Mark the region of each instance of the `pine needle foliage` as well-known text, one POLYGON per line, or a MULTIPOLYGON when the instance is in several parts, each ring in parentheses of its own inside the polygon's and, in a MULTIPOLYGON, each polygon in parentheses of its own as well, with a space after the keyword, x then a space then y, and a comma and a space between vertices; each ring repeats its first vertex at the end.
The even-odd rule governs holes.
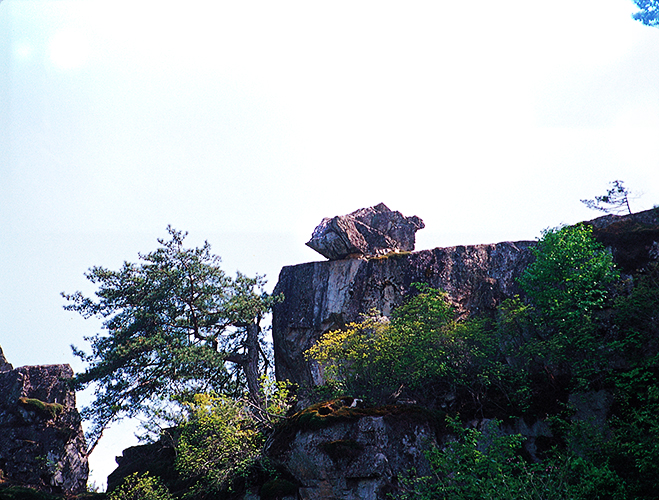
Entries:
POLYGON ((93 448, 109 423, 121 418, 141 415, 154 416, 174 399, 184 400, 198 393, 211 391, 240 398, 247 388, 255 404, 260 404, 259 376, 267 367, 266 349, 260 323, 276 299, 263 291, 264 279, 259 276, 250 278, 239 273, 233 280, 220 267, 220 257, 212 254, 208 241, 198 248, 186 248, 183 243, 187 234, 169 227, 170 240, 158 239, 160 247, 153 252, 139 255, 140 263, 125 262, 119 271, 94 266, 85 276, 98 287, 95 298, 85 297, 82 293, 62 294, 69 302, 64 309, 80 313, 84 318, 97 317, 104 319, 102 332, 84 339, 92 345, 90 355, 72 345, 74 354, 90 365, 83 373, 77 374, 73 381, 77 388, 94 385, 96 399, 81 412, 92 424, 89 435, 93 448))

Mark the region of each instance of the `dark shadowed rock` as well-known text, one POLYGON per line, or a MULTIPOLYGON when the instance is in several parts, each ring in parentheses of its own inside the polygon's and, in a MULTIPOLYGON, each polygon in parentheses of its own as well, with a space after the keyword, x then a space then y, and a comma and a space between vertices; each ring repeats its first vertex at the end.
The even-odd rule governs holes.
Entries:
POLYGON ((349 256, 368 256, 383 255, 391 252, 410 251, 414 250, 415 240, 415 232, 425 226, 423 222, 418 216, 406 217, 399 212, 391 210, 382 203, 373 207, 358 210, 346 215, 323 219, 321 223, 315 228, 310 241, 305 244, 330 260, 344 259, 349 256))
POLYGON ((175 428, 165 429, 158 441, 151 443, 130 447, 123 450, 122 455, 115 458, 118 467, 107 477, 108 492, 112 491, 120 485, 125 478, 134 473, 143 474, 147 473, 155 477, 159 477, 172 493, 181 493, 189 484, 176 473, 175 463, 176 455, 175 444, 179 434, 175 428))
POLYGON ((299 486, 297 495, 290 497, 308 500, 340 499, 345 500, 385 500, 400 491, 398 482, 401 478, 428 475, 432 472, 424 452, 437 443, 434 425, 428 413, 413 407, 394 406, 368 409, 347 408, 341 404, 341 400, 335 400, 310 407, 291 418, 274 438, 266 452, 270 458, 283 465, 299 486))
POLYGON ((659 261, 659 208, 624 216, 616 215, 607 215, 586 223, 592 225, 594 237, 612 251, 616 264, 626 272, 632 272, 642 269, 651 261, 659 261))
POLYGON ((28 366, 0 372, 0 468, 3 477, 13 483, 53 493, 75 494, 86 491, 88 468, 85 440, 81 425, 81 418, 76 408, 75 395, 66 382, 74 375, 70 365, 44 365, 40 366, 28 366))
POLYGON ((3 352, 1 346, 0 349, 0 372, 7 371, 9 371, 13 369, 13 367, 6 359, 3 352))

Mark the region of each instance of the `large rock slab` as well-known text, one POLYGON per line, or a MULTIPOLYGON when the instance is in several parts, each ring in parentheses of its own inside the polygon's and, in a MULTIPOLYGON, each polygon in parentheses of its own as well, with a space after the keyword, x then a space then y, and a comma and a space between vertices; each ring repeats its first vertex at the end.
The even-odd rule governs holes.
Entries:
POLYGON ((324 332, 341 327, 348 322, 359 321, 361 315, 375 308, 387 316, 394 308, 401 304, 415 282, 423 282, 447 292, 451 301, 461 313, 493 315, 501 301, 520 292, 515 280, 533 259, 530 249, 534 242, 521 241, 495 244, 438 248, 405 254, 394 254, 387 257, 314 262, 284 267, 281 271, 274 293, 283 293, 284 300, 273 307, 273 334, 276 374, 280 380, 288 379, 302 386, 322 384, 323 380, 316 363, 305 359, 304 352, 312 346, 324 332))
MULTIPOLYGON (((522 292, 515 281, 533 260, 531 240, 482 245, 458 246, 369 258, 336 260, 306 263, 282 268, 274 293, 283 293, 284 300, 273 307, 273 338, 277 378, 288 379, 302 386, 323 384, 323 378, 315 363, 305 359, 304 353, 328 330, 340 328, 348 322, 359 321, 361 315, 375 308, 387 316, 402 302, 414 282, 422 282, 447 292, 450 300, 462 314, 493 315, 501 301, 522 292)), ((659 208, 625 216, 607 215, 585 223, 593 227, 593 235, 612 252, 616 264, 625 272, 631 273, 659 260, 659 208)))
POLYGON ((418 216, 406 217, 399 212, 390 210, 387 206, 382 203, 373 207, 363 208, 346 215, 323 219, 313 232, 311 240, 305 244, 330 260, 338 260, 353 256, 367 256, 384 255, 388 253, 414 250, 416 231, 425 227, 423 222, 418 216))
POLYGON ((73 372, 69 365, 43 365, 21 367, 11 370, 0 371, 0 471, 4 479, 16 484, 35 488, 52 493, 75 494, 85 492, 89 472, 85 441, 80 416, 76 408, 75 393, 69 388, 67 380, 72 378, 73 372))

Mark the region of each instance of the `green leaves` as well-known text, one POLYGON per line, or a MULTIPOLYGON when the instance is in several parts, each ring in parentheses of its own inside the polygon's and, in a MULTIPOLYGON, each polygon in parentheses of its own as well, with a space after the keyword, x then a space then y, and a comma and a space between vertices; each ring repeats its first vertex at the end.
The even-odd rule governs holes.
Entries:
POLYGON ((177 452, 176 468, 185 477, 197 478, 198 482, 197 488, 203 491, 212 491, 226 488, 234 477, 247 473, 248 469, 258 459, 265 438, 257 429, 255 423, 243 402, 221 396, 215 397, 205 394, 197 394, 191 403, 187 404, 188 418, 180 427, 181 434, 176 448, 177 452))
POLYGON ((239 273, 235 279, 228 277, 220 267, 220 258, 212 254, 209 243, 197 248, 185 248, 183 244, 186 234, 169 227, 170 240, 158 240, 160 247, 153 252, 139 255, 140 263, 126 263, 117 271, 95 266, 85 276, 98 287, 94 298, 85 297, 79 292, 70 295, 62 294, 69 302, 64 309, 77 312, 86 318, 94 316, 102 318, 104 331, 86 339, 91 345, 90 355, 74 347, 74 354, 90 365, 73 379, 78 388, 93 384, 95 388, 95 400, 82 414, 93 422, 90 436, 96 443, 106 426, 115 419, 140 414, 152 414, 160 407, 167 404, 174 395, 193 394, 210 390, 235 396, 242 396, 246 381, 258 400, 258 373, 267 361, 259 322, 277 299, 262 291, 265 281, 261 276, 250 278, 239 273))
POLYGON ((495 420, 485 421, 481 429, 463 427, 458 420, 449 418, 447 424, 454 438, 441 447, 436 447, 427 453, 432 471, 432 475, 408 481, 408 494, 402 498, 421 500, 479 500, 483 499, 500 500, 516 500, 521 498, 532 500, 588 500, 602 498, 620 500, 627 499, 624 481, 605 463, 597 463, 572 452, 554 453, 542 463, 528 462, 522 457, 520 451, 524 438, 518 434, 507 434, 501 429, 500 422, 495 420))
POLYGON ((526 293, 533 308, 526 311, 524 316, 532 320, 533 327, 527 330, 527 347, 532 346, 535 351, 535 357, 542 360, 547 367, 571 370, 581 384, 586 384, 604 364, 609 353, 600 336, 601 325, 597 313, 606 305, 614 284, 620 276, 614 264, 612 255, 593 239, 591 226, 581 225, 546 230, 533 251, 536 260, 528 267, 519 280, 520 285, 526 293))
POLYGON ((108 496, 109 500, 173 500, 174 498, 158 478, 151 476, 147 473, 144 474, 134 473, 125 478, 121 485, 111 492, 108 496))
POLYGON ((446 293, 422 284, 414 284, 419 291, 393 312, 390 321, 375 311, 364 317, 362 323, 350 323, 345 329, 326 333, 307 353, 308 357, 315 360, 322 366, 327 382, 342 391, 355 396, 365 397, 380 403, 407 396, 416 399, 423 393, 434 399, 448 395, 455 400, 455 388, 467 388, 473 396, 492 381, 500 379, 501 369, 490 338, 484 335, 482 322, 474 320, 456 322, 454 308, 448 301, 446 293))

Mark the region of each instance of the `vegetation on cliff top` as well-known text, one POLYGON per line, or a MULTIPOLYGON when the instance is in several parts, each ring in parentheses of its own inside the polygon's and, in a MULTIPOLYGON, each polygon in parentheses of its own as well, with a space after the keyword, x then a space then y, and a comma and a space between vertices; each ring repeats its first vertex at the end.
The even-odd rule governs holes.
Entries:
POLYGON ((634 279, 622 279, 609 252, 594 240, 590 226, 580 225, 545 231, 534 250, 535 260, 519 280, 525 295, 502 303, 496 322, 473 318, 457 321, 444 293, 422 285, 387 321, 372 314, 342 330, 327 332, 307 354, 321 364, 331 390, 337 390, 378 403, 410 398, 430 407, 446 409, 457 441, 428 455, 435 474, 407 485, 410 498, 584 498, 655 498, 659 468, 656 462, 659 438, 659 334, 656 315, 659 310, 659 267, 655 264, 639 271, 634 279), (464 429, 458 421, 499 418, 505 423, 513 416, 540 418, 552 423, 553 438, 543 446, 540 441, 533 460, 523 448, 521 436, 504 436, 500 428, 464 429), (567 400, 570 393, 605 389, 615 399, 605 422, 598 426, 574 420, 567 400))
MULTIPOLYGON (((316 404, 290 417, 278 428, 274 422, 288 410, 288 387, 284 384, 259 390, 258 397, 244 397, 225 388, 182 399, 176 467, 179 475, 191 479, 193 487, 176 494, 177 498, 227 497, 250 481, 296 489, 294 483, 262 453, 267 437, 284 437, 301 429, 315 429, 340 421, 398 411, 420 411, 426 422, 444 414, 448 420, 438 423, 453 434, 455 439, 428 453, 433 475, 400 483, 400 498, 436 499, 497 498, 610 498, 615 499, 652 498, 657 487, 659 440, 659 266, 650 265, 631 276, 619 273, 608 250, 594 240, 590 226, 579 225, 545 231, 534 249, 535 260, 518 281, 525 295, 502 302, 496 319, 458 318, 445 293, 420 283, 415 285, 414 294, 387 319, 374 311, 359 322, 326 334, 307 354, 322 365, 328 385, 320 391, 344 397, 316 404), (605 422, 595 425, 574 419, 568 400, 569 393, 605 390, 614 398, 605 422), (512 417, 540 418, 551 424, 552 438, 536 440, 533 456, 524 447, 523 437, 502 431, 512 417), (486 423, 483 428, 470 428, 464 423, 473 419, 486 423), (415 407, 390 405, 402 400, 419 404, 415 407), (367 407, 354 403, 356 397, 363 399, 367 407)), ((113 495, 120 500, 138 490, 164 500, 171 494, 146 476, 135 476, 113 495)), ((329 444, 328 453, 361 453, 355 443, 344 441, 329 444)), ((189 329, 192 323, 182 323, 182 331, 199 340, 189 329)), ((78 296, 79 310, 92 307, 78 296)), ((212 316, 222 324, 233 316, 212 316)), ((209 340, 218 327, 210 322, 209 340)), ((97 335, 99 348, 107 341, 97 335)))

